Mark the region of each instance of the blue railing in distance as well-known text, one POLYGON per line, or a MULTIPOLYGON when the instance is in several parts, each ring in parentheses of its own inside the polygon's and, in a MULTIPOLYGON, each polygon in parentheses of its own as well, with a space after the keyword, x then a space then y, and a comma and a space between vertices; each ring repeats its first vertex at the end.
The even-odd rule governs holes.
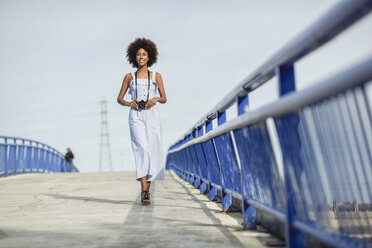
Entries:
POLYGON ((352 66, 305 90, 296 92, 295 63, 299 60, 327 42, 370 12, 372 5, 372 0, 357 0, 341 2, 246 78, 169 148, 167 158, 166 167, 173 170, 181 177, 200 189, 200 193, 208 193, 211 200, 222 198, 222 210, 231 209, 234 199, 240 201, 245 228, 254 228, 258 220, 257 216, 268 216, 285 227, 284 235, 287 247, 318 247, 322 245, 333 247, 372 247, 372 100, 367 97, 367 87, 372 86, 372 57, 352 66), (249 112, 249 93, 273 77, 278 78, 280 99, 275 102, 249 112), (227 121, 226 110, 236 103, 238 118, 227 121), (218 125, 213 127, 212 122, 216 117, 218 125))
POLYGON ((64 155, 55 149, 49 146, 34 140, 19 138, 16 137, 0 136, 0 177, 6 177, 10 175, 14 175, 26 173, 36 173, 59 172, 79 172, 72 162, 68 162, 64 159, 64 155))

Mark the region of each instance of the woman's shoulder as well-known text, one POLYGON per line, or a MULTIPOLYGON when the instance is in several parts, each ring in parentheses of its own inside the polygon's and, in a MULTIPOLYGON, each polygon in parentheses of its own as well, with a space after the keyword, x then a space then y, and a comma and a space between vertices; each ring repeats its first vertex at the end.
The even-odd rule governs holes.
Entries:
POLYGON ((125 77, 126 78, 130 80, 132 79, 132 73, 130 72, 126 74, 125 77))
POLYGON ((132 73, 127 73, 124 78, 123 82, 127 82, 128 83, 132 81, 133 79, 132 73))
POLYGON ((155 72, 155 77, 154 75, 155 80, 161 78, 161 76, 160 72, 155 71, 157 72, 153 71, 154 74, 155 72))

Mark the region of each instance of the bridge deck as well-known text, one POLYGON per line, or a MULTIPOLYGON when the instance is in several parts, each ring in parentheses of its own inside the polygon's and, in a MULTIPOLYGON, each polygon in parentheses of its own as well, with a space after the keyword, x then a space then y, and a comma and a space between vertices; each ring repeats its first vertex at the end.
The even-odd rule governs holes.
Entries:
POLYGON ((266 242, 277 239, 264 232, 250 231, 241 231, 241 224, 242 220, 239 213, 221 213, 219 204, 211 202, 190 185, 184 182, 171 172, 166 172, 166 180, 157 182, 152 185, 152 193, 153 203, 149 206, 141 206, 139 198, 139 184, 135 179, 135 172, 121 172, 119 173, 85 173, 63 174, 29 174, 13 176, 0 179, 0 247, 192 247, 265 247, 266 242))

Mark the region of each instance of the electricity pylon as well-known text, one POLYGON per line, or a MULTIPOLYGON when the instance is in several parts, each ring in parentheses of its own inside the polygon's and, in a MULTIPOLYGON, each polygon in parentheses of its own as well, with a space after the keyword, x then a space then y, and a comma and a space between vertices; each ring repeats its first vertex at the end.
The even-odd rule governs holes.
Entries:
POLYGON ((110 171, 113 171, 112 164, 111 153, 110 146, 108 129, 107 110, 107 101, 103 98, 101 102, 101 133, 100 135, 101 139, 100 146, 99 169, 100 173, 102 170, 102 166, 104 151, 103 151, 106 147, 106 157, 108 158, 110 169, 110 171))

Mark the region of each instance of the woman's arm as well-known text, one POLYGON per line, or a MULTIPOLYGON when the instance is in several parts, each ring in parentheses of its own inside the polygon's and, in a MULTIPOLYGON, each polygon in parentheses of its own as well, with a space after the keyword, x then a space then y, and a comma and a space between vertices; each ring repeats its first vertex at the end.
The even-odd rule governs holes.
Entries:
POLYGON ((132 107, 138 109, 138 106, 136 101, 134 100, 130 102, 124 100, 124 97, 129 87, 130 83, 132 79, 132 77, 131 73, 128 73, 125 77, 123 81, 121 89, 118 96, 117 101, 118 103, 124 106, 132 107))
POLYGON ((159 87, 158 90, 160 94, 160 97, 156 97, 158 98, 158 102, 162 103, 163 104, 167 102, 167 100, 165 92, 162 78, 160 74, 161 73, 156 73, 155 80, 158 84, 159 87))
POLYGON ((162 78, 160 74, 161 73, 156 73, 155 77, 155 81, 156 81, 158 85, 158 89, 160 96, 161 97, 155 97, 148 101, 148 102, 145 107, 146 109, 150 108, 157 102, 161 103, 163 104, 167 102, 167 100, 165 92, 162 78))

